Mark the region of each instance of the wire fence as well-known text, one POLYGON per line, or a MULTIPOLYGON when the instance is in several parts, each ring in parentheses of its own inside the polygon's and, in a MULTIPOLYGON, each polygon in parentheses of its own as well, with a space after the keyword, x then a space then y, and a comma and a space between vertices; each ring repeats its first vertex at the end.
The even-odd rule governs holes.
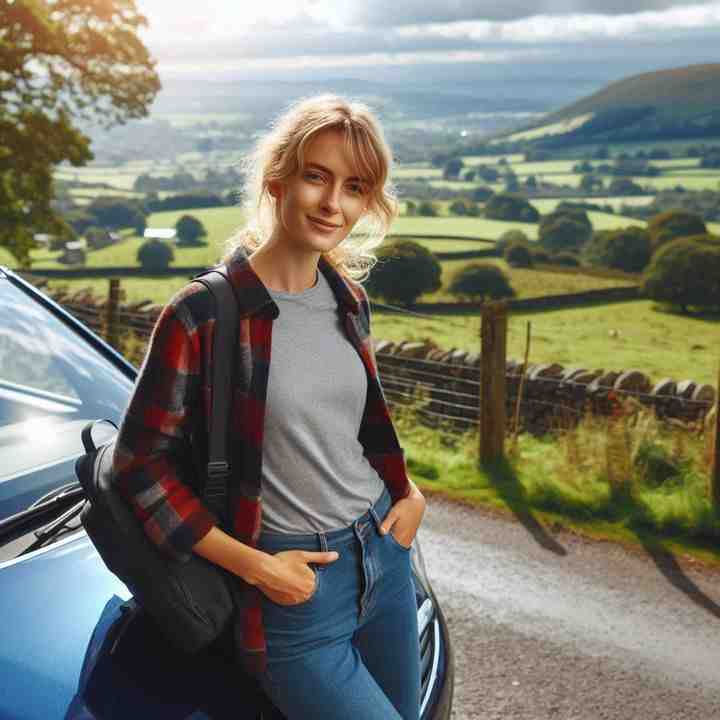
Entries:
MULTIPOLYGON (((392 411, 411 411, 419 423, 449 432, 510 435, 515 439, 520 432, 539 435, 571 429, 588 417, 614 419, 646 412, 671 431, 703 435, 717 427, 717 386, 710 383, 718 361, 712 355, 720 344, 720 334, 685 343, 686 353, 679 352, 683 345, 659 323, 650 334, 637 332, 618 314, 612 328, 594 327, 583 314, 575 325, 568 319, 532 314, 531 319, 511 316, 495 322, 490 315, 464 316, 463 320, 444 314, 440 316, 373 300, 373 335, 377 338, 378 317, 386 313, 414 322, 431 323, 431 327, 452 335, 453 348, 441 348, 434 341, 376 340, 376 355, 382 387, 392 411), (671 367, 668 376, 653 380, 640 369, 658 358, 671 367), (700 378, 676 380, 670 376, 673 368, 681 378, 688 367, 704 371, 700 378), (483 326, 487 327, 493 342, 483 347, 483 326), (592 348, 590 365, 582 355, 587 347, 592 348), (512 357, 506 359, 508 343, 512 344, 512 357), (612 364, 615 368, 589 367, 612 364)), ((161 307, 145 302, 123 305, 120 280, 111 277, 108 296, 99 300, 89 293, 59 298, 70 311, 107 339, 139 366, 161 307)))

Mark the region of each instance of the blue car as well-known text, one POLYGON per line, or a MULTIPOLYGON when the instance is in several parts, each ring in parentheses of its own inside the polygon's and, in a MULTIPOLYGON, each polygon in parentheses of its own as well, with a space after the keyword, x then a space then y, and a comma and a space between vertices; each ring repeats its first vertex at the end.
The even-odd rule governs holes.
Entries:
MULTIPOLYGON (((0 266, 0 616, 2 623, 0 650, 0 720, 81 720, 127 718, 162 720, 267 720, 284 717, 272 705, 256 683, 227 660, 222 647, 213 647, 193 658, 175 652, 137 606, 126 586, 106 568, 79 521, 84 499, 73 470, 76 458, 83 453, 80 430, 92 419, 109 418, 119 425, 134 386, 137 369, 94 333, 40 291, 7 268, 0 266)), ((446 623, 427 576, 418 539, 412 548, 422 658, 422 720, 447 720, 450 716, 453 691, 453 660, 446 623)), ((102 422, 106 438, 95 436, 96 443, 108 441, 116 430, 102 422)))

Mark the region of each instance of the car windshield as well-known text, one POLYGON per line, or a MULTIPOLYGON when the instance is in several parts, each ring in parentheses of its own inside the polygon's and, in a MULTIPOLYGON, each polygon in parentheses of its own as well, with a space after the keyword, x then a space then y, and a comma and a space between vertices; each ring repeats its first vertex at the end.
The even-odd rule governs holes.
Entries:
POLYGON ((81 431, 89 419, 108 418, 119 424, 132 389, 132 381, 120 370, 44 306, 9 282, 0 279, 0 518, 18 512, 43 493, 71 479, 68 468, 75 457, 82 452, 81 431))

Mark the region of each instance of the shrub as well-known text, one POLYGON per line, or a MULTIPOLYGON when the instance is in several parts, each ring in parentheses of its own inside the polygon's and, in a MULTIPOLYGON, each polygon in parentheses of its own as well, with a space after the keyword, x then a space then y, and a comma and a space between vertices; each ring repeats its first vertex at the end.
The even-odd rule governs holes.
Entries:
POLYGON ((485 216, 491 219, 527 222, 537 222, 541 215, 534 206, 529 203, 527 199, 519 195, 512 193, 503 192, 492 196, 488 201, 485 208, 485 216))
POLYGON ((153 238, 146 241, 139 248, 137 254, 137 259, 143 269, 151 271, 162 270, 166 269, 174 259, 174 252, 172 246, 161 240, 153 238))
POLYGON ((514 297, 515 293, 511 286, 507 277, 499 267, 493 264, 485 263, 469 263, 455 273, 448 288, 449 292, 459 297, 473 300, 498 299, 514 297))
POLYGON ((720 238, 709 235, 678 238, 667 243, 654 253, 645 274, 641 290, 649 298, 679 306, 686 313, 689 305, 701 308, 720 309, 720 284, 716 281, 720 274, 720 238))
POLYGON ((697 214, 680 209, 671 209, 654 216, 650 219, 647 226, 652 250, 653 252, 666 243, 678 238, 706 234, 707 229, 701 217, 697 214))
POLYGON ((404 304, 413 304, 422 293, 436 292, 441 286, 442 267, 432 252, 418 243, 410 240, 401 240, 381 246, 377 253, 378 260, 366 282, 367 293, 384 298, 389 302, 396 302, 404 304))
POLYGON ((631 226, 623 229, 595 233, 589 243, 583 250, 583 257, 589 264, 599 266, 618 269, 628 272, 641 272, 650 261, 651 253, 649 234, 645 228, 631 226))
POLYGON ((570 252, 564 251, 566 252, 560 252, 551 256, 550 262, 555 264, 569 266, 579 266, 580 262, 576 255, 570 252))
POLYGON ((538 232, 538 238, 541 246, 551 251, 572 250, 578 250, 584 246, 592 235, 592 225, 585 211, 577 208, 562 208, 542 217, 538 232))
POLYGON ((201 222, 193 216, 187 214, 180 217, 175 226, 178 240, 178 245, 187 246, 194 246, 203 244, 200 239, 207 236, 207 231, 201 222))
POLYGON ((437 215, 436 207, 431 201, 423 200, 420 204, 417 210, 417 214, 421 216, 428 216, 433 217, 437 215))
POLYGON ((506 249, 512 244, 519 244, 530 245, 530 242, 526 234, 522 230, 512 229, 503 233, 497 241, 495 246, 500 256, 504 256, 506 249))
POLYGON ((533 266, 533 260, 531 252, 527 245, 517 243, 519 244, 510 244, 506 249, 504 253, 504 258, 509 265, 513 267, 529 268, 533 266))

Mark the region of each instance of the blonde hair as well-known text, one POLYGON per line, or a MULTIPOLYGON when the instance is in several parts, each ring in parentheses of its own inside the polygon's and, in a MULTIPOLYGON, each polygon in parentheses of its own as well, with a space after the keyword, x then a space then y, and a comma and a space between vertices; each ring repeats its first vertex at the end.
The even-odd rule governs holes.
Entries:
POLYGON ((273 121, 268 132, 260 137, 251 151, 240 163, 246 177, 240 204, 246 212, 247 222, 226 241, 222 261, 226 263, 238 246, 243 246, 250 254, 269 238, 277 218, 277 202, 269 190, 269 182, 284 180, 294 175, 303 165, 305 147, 315 134, 326 129, 341 130, 357 173, 370 181, 367 209, 344 240, 335 249, 323 254, 333 267, 345 275, 359 281, 364 280, 377 260, 373 250, 382 243, 392 223, 399 214, 399 206, 394 186, 390 179, 393 162, 392 153, 375 113, 365 103, 349 100, 331 92, 296 100, 287 110, 273 121))

